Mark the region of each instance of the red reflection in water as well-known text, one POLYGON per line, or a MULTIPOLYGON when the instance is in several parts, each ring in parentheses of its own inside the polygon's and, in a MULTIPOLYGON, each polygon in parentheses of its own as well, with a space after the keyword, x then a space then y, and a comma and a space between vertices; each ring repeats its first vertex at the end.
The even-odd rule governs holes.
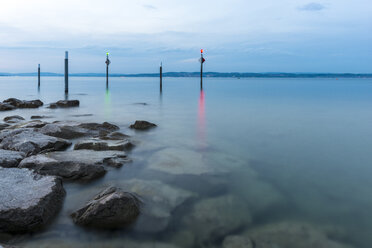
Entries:
POLYGON ((198 138, 202 149, 205 148, 206 148, 206 128, 205 109, 205 95, 203 90, 201 90, 200 93, 199 103, 198 112, 198 138))

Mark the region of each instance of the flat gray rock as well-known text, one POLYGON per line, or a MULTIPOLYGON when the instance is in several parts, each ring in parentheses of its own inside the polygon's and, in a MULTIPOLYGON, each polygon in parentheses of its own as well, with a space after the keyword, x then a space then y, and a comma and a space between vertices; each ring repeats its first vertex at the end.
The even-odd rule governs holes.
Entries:
POLYGON ((105 228, 107 229, 123 227, 133 222, 138 216, 140 212, 141 201, 135 195, 114 187, 109 187, 97 195, 82 208, 71 214, 74 223, 81 225, 98 228, 105 228))
POLYGON ((31 155, 39 153, 43 151, 57 151, 66 149, 72 143, 70 142, 59 138, 48 136, 32 130, 24 128, 25 129, 18 129, 4 132, 0 133, 0 148, 8 150, 12 150, 24 152, 27 155, 31 155))
POLYGON ((103 176, 106 172, 103 166, 92 163, 85 163, 78 158, 80 157, 60 156, 53 156, 56 154, 52 153, 41 154, 25 158, 19 165, 19 168, 27 168, 31 169, 40 174, 45 175, 52 175, 59 176, 65 179, 72 180, 82 180, 87 181, 95 179, 103 176))
POLYGON ((15 116, 8 116, 3 119, 4 122, 9 123, 15 123, 19 122, 26 119, 24 119, 24 118, 18 115, 13 115, 15 116))
POLYGON ((74 145, 74 150, 80 150, 84 149, 98 151, 107 151, 111 150, 118 151, 126 151, 130 150, 134 148, 134 144, 127 140, 123 141, 103 141, 96 139, 90 139, 88 140, 80 141, 74 145))
POLYGON ((0 167, 9 168, 13 167, 17 167, 23 158, 24 160, 25 155, 23 152, 13 151, 6 150, 0 149, 0 167))
POLYGON ((58 121, 53 123, 46 125, 38 131, 42 133, 51 136, 67 139, 73 139, 83 137, 96 137, 103 136, 120 129, 115 125, 105 122, 101 124, 99 123, 90 123, 68 122, 60 122, 58 121))
POLYGON ((0 232, 22 232, 33 231, 43 226, 49 222, 54 215, 58 212, 62 205, 65 193, 60 179, 52 176, 44 176, 38 175, 27 169, 9 168, 0 168, 0 232))

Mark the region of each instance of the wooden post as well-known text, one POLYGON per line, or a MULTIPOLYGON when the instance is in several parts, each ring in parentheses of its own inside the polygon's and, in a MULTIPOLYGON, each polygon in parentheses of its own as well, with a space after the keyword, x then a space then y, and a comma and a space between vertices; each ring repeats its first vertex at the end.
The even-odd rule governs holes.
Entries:
POLYGON ((162 91, 162 64, 161 62, 160 69, 160 91, 162 91))
POLYGON ((65 54, 65 94, 67 94, 69 90, 68 83, 68 51, 66 51, 65 54))
POLYGON ((203 64, 204 60, 203 55, 203 49, 201 49, 201 56, 200 61, 201 65, 200 76, 200 87, 202 90, 203 86, 203 64))
POLYGON ((40 64, 38 64, 38 88, 40 88, 40 64))
POLYGON ((106 89, 108 89, 108 85, 109 71, 109 66, 110 62, 109 57, 109 53, 107 53, 106 62, 105 61, 106 65, 106 89))

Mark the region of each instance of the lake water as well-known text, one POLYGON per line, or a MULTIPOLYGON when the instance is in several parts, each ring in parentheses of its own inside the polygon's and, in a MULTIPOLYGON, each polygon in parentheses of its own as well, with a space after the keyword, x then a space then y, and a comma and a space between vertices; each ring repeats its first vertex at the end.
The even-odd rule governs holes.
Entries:
MULTIPOLYGON (((134 161, 118 169, 108 168, 108 172, 103 178, 87 184, 65 183, 66 196, 63 208, 52 224, 42 231, 34 234, 12 237, 12 243, 29 247, 221 247, 225 235, 239 235, 277 223, 307 223, 317 232, 324 234, 320 239, 326 243, 330 240, 345 245, 331 247, 353 247, 370 248, 372 243, 372 79, 258 79, 206 78, 201 92, 198 78, 164 78, 162 95, 159 91, 158 78, 111 78, 108 91, 105 85, 105 78, 86 78, 72 77, 70 81, 69 99, 79 99, 81 104, 79 108, 53 110, 46 108, 0 112, 0 118, 17 114, 29 119, 31 115, 44 115, 55 116, 45 121, 70 120, 89 122, 109 122, 117 125, 136 142, 136 148, 128 154, 134 161), (105 187, 113 184, 129 190, 127 182, 135 182, 139 185, 148 185, 146 192, 155 198, 143 207, 150 214, 142 216, 134 225, 125 229, 109 231, 88 230, 74 225, 69 215, 105 187), (143 119, 156 123, 158 127, 146 132, 135 132, 127 127, 135 121, 143 119)), ((0 77, 0 100, 15 97, 21 99, 41 99, 45 104, 65 98, 63 77, 43 77, 40 92, 35 77, 0 77)), ((296 242, 301 246, 300 241, 307 239, 300 236, 296 242)))

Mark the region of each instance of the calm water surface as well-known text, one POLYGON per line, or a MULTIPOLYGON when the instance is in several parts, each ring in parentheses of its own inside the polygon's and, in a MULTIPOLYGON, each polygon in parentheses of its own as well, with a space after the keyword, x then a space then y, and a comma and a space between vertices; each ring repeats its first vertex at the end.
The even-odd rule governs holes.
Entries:
MULTIPOLYGON (((103 122, 107 121, 120 126, 122 132, 131 135, 137 146, 130 154, 133 162, 118 169, 109 169, 105 177, 89 184, 65 183, 67 193, 63 209, 51 225, 41 232, 13 238, 14 243, 28 247, 140 247, 187 247, 220 247, 224 236, 231 234, 240 234, 266 224, 281 222, 297 222, 308 223, 318 230, 327 227, 339 230, 331 235, 334 240, 357 247, 368 248, 372 243, 372 79, 243 79, 205 78, 204 91, 200 91, 198 78, 164 78, 162 95, 156 78, 111 78, 109 91, 105 89, 105 78, 70 78, 70 90, 69 99, 80 99, 80 108, 51 110, 44 107, 37 110, 17 110, 9 112, 0 112, 0 117, 17 114, 29 119, 31 115, 49 115, 55 117, 45 121, 66 120, 103 122), (142 217, 133 227, 108 232, 88 230, 75 226, 68 215, 81 206, 94 195, 110 184, 126 188, 126 182, 135 179, 152 183, 150 187, 158 189, 162 198, 154 205, 150 203, 144 207, 153 210, 157 207, 156 218, 142 217), (134 132, 127 127, 139 118, 156 123, 158 127, 147 132, 134 132), (218 231, 209 231, 213 226, 218 226, 218 231)), ((43 77, 40 92, 36 86, 36 78, 18 77, 0 77, 0 98, 40 99, 47 103, 65 98, 63 78, 43 77)))

